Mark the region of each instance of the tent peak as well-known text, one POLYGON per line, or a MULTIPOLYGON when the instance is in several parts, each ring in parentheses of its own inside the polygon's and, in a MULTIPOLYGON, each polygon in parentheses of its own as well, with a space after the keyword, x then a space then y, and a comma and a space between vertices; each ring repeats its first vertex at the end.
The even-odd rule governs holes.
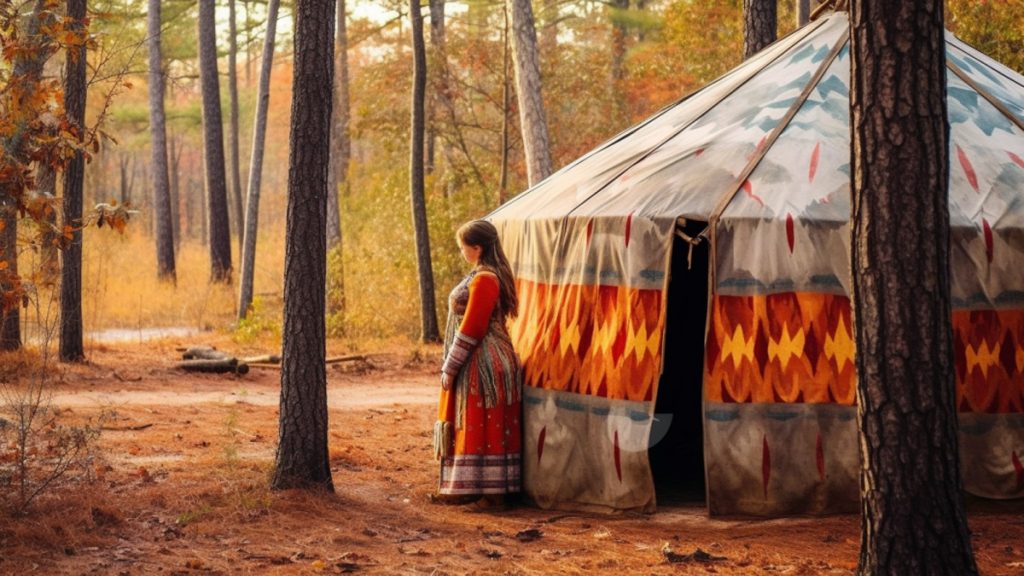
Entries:
POLYGON ((824 12, 830 9, 834 12, 847 11, 849 10, 849 0, 826 0, 816 8, 809 16, 809 20, 813 21, 822 16, 824 12))

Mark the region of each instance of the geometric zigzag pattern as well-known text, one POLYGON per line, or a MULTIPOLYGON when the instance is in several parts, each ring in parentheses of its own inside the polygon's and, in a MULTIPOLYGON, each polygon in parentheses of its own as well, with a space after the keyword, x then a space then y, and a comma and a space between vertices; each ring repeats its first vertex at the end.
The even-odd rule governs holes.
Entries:
POLYGON ((954 347, 957 387, 957 405, 960 412, 991 413, 1022 413, 1024 401, 1024 310, 966 310, 953 312, 954 347))
MULTIPOLYGON (((741 296, 716 295, 713 299, 705 359, 705 400, 732 403, 827 403, 854 406, 856 390, 855 350, 848 297, 829 294, 792 292, 767 295, 741 296)), ((1010 310, 956 310, 952 317, 957 407, 959 412, 994 413, 1024 413, 1024 310, 1010 310)))
POLYGON ((856 371, 849 301, 846 297, 817 293, 789 293, 754 296, 715 296, 712 303, 711 320, 705 348, 705 400, 717 402, 749 403, 829 403, 843 405, 855 405, 856 371))
POLYGON ((525 382, 528 386, 620 400, 653 401, 660 370, 663 327, 662 291, 657 289, 634 289, 618 286, 569 284, 563 285, 548 285, 520 279, 516 281, 520 315, 510 324, 510 335, 524 366, 525 382))

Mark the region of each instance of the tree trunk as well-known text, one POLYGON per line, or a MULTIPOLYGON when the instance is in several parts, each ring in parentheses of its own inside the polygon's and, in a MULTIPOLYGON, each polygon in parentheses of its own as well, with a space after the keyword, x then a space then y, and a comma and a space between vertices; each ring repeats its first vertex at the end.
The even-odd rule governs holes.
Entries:
POLYGON ((162 67, 161 42, 161 0, 148 0, 149 96, 150 128, 152 143, 152 166, 155 226, 156 230, 157 275, 160 280, 172 282, 176 282, 176 270, 172 218, 172 208, 169 175, 166 127, 166 120, 164 108, 164 79, 162 67))
POLYGON ((272 487, 278 489, 302 487, 333 488, 328 452, 328 417, 326 387, 325 296, 326 264, 326 204, 330 158, 330 129, 333 71, 334 1, 297 0, 294 11, 294 63, 289 162, 284 303, 284 318, 279 437, 272 487))
POLYGON ((180 164, 181 148, 176 139, 172 134, 169 144, 169 170, 170 214, 172 225, 173 251, 176 253, 180 250, 181 234, 181 219, 180 215, 181 205, 180 182, 180 164))
MULTIPOLYGON (((64 224, 73 228, 73 237, 64 252, 61 281, 61 313, 59 355, 61 362, 78 362, 84 360, 81 296, 83 187, 85 162, 82 151, 76 151, 65 167, 63 183, 64 208, 64 224)), ((83 46, 68 48, 64 86, 64 103, 67 117, 76 130, 79 140, 84 136, 86 96, 86 52, 83 46)), ((77 30, 85 29, 86 0, 67 0, 67 16, 71 21, 71 27, 77 30)))
POLYGON ((233 204, 233 228, 236 230, 240 249, 243 241, 244 231, 243 223, 244 213, 240 176, 239 143, 239 111, 237 69, 237 34, 235 0, 229 0, 229 35, 228 72, 230 108, 229 117, 229 134, 231 185, 231 193, 233 204))
POLYGON ((348 47, 345 0, 337 0, 336 17, 334 104, 332 112, 330 185, 328 189, 327 240, 328 249, 341 245, 342 238, 338 195, 346 183, 350 160, 350 149, 349 126, 350 119, 349 100, 348 67, 347 55, 348 47))
POLYGON ((202 111, 207 201, 209 206, 208 227, 212 282, 231 282, 231 251, 224 155, 222 118, 220 101, 215 28, 215 0, 199 0, 198 34, 200 79, 202 95, 202 111))
POLYGON ((503 205, 508 195, 508 182, 510 121, 511 95, 509 66, 510 62, 509 31, 509 18, 507 9, 503 14, 503 29, 502 33, 503 53, 502 76, 502 116, 501 139, 501 155, 498 192, 498 204, 503 205))
POLYGON ((41 272, 44 283, 49 284, 55 284, 60 271, 60 259, 58 247, 59 239, 56 199, 56 170, 46 162, 42 162, 37 165, 35 179, 37 192, 51 203, 51 210, 46 214, 46 223, 41 223, 42 229, 40 240, 40 248, 41 272))
POLYGON ((896 3, 884 0, 854 2, 851 17, 851 110, 853 190, 852 221, 852 271, 858 384, 857 397, 861 463, 861 574, 976 574, 961 488, 955 398, 949 267, 948 144, 945 55, 942 0, 896 3))
MULTIPOLYGON (((4 294, 15 288, 15 282, 18 277, 17 254, 17 213, 22 189, 11 189, 6 182, 0 180, 0 262, 6 263, 0 271, 0 294, 4 294)), ((13 66, 12 77, 20 79, 25 85, 22 91, 22 97, 31 97, 34 92, 33 87, 40 83, 45 63, 53 52, 48 40, 44 40, 39 46, 31 46, 16 57, 13 66)), ((6 308, 0 307, 0 350, 16 350, 21 348, 20 309, 18 303, 6 308)), ((26 126, 20 126, 11 136, 3 140, 1 152, 21 165, 28 165, 25 135, 28 131, 26 126)), ((47 1, 37 0, 25 31, 26 40, 40 37, 40 28, 51 23, 54 17, 47 9, 47 1)), ((27 123, 28 119, 18 117, 17 122, 27 123)), ((24 102, 18 101, 19 107, 29 107, 24 102)))
POLYGON ((430 30, 430 42, 433 52, 436 65, 433 76, 434 84, 427 101, 426 122, 426 136, 425 171, 428 175, 435 171, 437 130, 439 113, 440 100, 445 94, 446 88, 446 78, 442 78, 446 71, 444 43, 445 39, 445 0, 429 0, 430 30))
POLYGON ((266 136, 267 116, 269 105, 269 92, 275 42, 276 28, 279 0, 269 0, 266 36, 264 41, 258 90, 257 104, 249 172, 244 235, 243 242, 238 319, 245 319, 253 298, 255 255, 263 158, 266 136))
POLYGON ((811 0, 796 0, 796 25, 798 28, 808 23, 811 10, 811 0))
POLYGON ((415 234, 418 272, 421 304, 421 341, 426 342, 438 342, 440 337, 435 307, 435 298, 424 189, 424 117, 426 81, 426 60, 422 18, 419 0, 410 0, 410 13, 414 63, 410 147, 411 151, 410 176, 412 212, 415 234))
POLYGON ((342 249, 343 243, 340 210, 340 195, 347 191, 347 178, 351 155, 351 146, 349 130, 350 119, 348 57, 347 13, 345 0, 338 0, 336 9, 335 56, 334 103, 332 110, 331 155, 330 184, 328 188, 327 241, 328 250, 336 250, 337 254, 328 276, 328 305, 330 312, 335 313, 345 310, 345 287, 342 249))
POLYGON ((530 0, 507 0, 507 9, 511 12, 512 40, 521 128, 527 165, 528 182, 532 186, 552 173, 547 121, 541 91, 541 79, 535 27, 530 0))
POLYGON ((777 16, 777 0, 743 0, 744 26, 744 60, 749 58, 776 40, 777 16))
MULTIPOLYGON (((6 263, 6 267, 0 270, 0 294, 10 291, 15 284, 6 278, 16 278, 18 274, 17 259, 17 206, 14 198, 3 192, 0 196, 0 262, 6 263)), ((20 317, 20 302, 14 302, 8 308, 0 304, 0 350, 7 351, 21 349, 20 317)))

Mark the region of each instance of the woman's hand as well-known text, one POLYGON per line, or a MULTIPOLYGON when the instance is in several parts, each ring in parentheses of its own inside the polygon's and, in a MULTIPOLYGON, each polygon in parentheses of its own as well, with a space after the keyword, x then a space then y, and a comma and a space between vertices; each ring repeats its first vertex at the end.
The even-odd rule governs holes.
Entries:
POLYGON ((452 378, 448 373, 442 372, 441 375, 441 383, 442 389, 446 391, 450 390, 452 378))

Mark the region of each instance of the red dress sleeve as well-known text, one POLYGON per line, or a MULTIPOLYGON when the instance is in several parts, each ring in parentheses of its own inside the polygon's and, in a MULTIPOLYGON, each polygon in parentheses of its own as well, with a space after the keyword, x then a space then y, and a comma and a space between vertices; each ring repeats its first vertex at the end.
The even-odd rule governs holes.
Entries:
POLYGON ((462 333, 478 341, 482 339, 487 331, 493 311, 498 302, 500 294, 500 285, 497 277, 489 272, 479 272, 471 281, 469 285, 469 294, 467 308, 459 329, 462 333))

